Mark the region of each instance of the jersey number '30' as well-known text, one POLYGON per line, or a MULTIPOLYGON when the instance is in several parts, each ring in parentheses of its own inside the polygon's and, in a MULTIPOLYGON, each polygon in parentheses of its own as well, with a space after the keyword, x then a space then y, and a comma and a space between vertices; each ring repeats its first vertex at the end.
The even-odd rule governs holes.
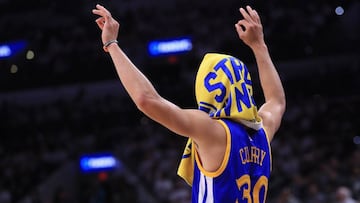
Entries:
MULTIPOLYGON (((261 203, 265 203, 267 191, 268 189, 268 180, 266 176, 261 176, 257 181, 252 191, 252 194, 250 193, 251 189, 251 180, 249 175, 244 175, 242 176, 236 180, 238 188, 243 190, 243 195, 242 200, 246 199, 247 201, 247 203, 260 203, 260 192, 261 188, 264 187, 265 191, 264 190, 263 200, 261 203)), ((236 203, 238 203, 238 200, 236 200, 236 203)))

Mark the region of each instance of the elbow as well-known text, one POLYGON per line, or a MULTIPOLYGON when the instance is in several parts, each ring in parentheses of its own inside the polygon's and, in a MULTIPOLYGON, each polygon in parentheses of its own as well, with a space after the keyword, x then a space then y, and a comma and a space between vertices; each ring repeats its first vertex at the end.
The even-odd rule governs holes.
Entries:
POLYGON ((149 102, 147 101, 149 100, 147 96, 145 94, 141 94, 136 96, 135 95, 134 100, 133 98, 135 104, 138 109, 139 110, 143 112, 149 107, 147 107, 149 102))
POLYGON ((136 96, 135 95, 134 100, 135 104, 139 110, 146 114, 152 109, 153 109, 154 101, 155 98, 146 94, 141 94, 136 96))
POLYGON ((270 99, 269 99, 267 103, 269 103, 272 108, 274 108, 274 112, 276 112, 282 117, 284 115, 286 108, 286 99, 285 94, 279 94, 274 97, 270 99))
POLYGON ((282 116, 285 112, 286 108, 286 98, 284 93, 283 95, 279 97, 278 101, 280 110, 282 112, 282 116))

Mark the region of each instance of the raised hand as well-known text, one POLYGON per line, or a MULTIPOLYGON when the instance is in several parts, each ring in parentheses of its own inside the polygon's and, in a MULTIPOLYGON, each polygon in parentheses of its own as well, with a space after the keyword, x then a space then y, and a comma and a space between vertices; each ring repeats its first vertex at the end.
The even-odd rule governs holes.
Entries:
POLYGON ((244 19, 238 21, 235 25, 235 27, 240 39, 251 48, 253 49, 258 45, 262 45, 266 42, 264 42, 263 29, 260 18, 257 12, 249 6, 246 6, 246 10, 243 8, 239 8, 240 12, 244 18, 244 19))
POLYGON ((118 36, 119 27, 120 27, 119 23, 114 19, 109 11, 101 5, 97 4, 95 9, 92 10, 93 14, 100 16, 100 17, 96 19, 96 22, 98 26, 102 31, 102 36, 101 34, 102 41, 104 45, 104 50, 107 51, 107 46, 114 42, 118 42, 116 40, 118 36))

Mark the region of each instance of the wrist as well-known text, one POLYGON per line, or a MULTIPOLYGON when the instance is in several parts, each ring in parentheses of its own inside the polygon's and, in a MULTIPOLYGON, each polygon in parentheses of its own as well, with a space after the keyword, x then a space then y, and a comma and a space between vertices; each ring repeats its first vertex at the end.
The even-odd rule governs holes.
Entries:
POLYGON ((268 48, 266 44, 264 43, 258 43, 260 44, 255 44, 252 46, 251 47, 251 48, 255 54, 259 52, 268 52, 268 48))
POLYGON ((109 48, 114 46, 118 44, 118 42, 115 38, 115 40, 110 40, 104 43, 103 48, 105 52, 109 52, 109 48))

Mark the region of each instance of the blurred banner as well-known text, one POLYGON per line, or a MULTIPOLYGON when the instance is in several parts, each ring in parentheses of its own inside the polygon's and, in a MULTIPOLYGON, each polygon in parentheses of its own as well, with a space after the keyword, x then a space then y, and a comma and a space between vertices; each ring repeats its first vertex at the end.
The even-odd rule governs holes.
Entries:
POLYGON ((177 54, 191 51, 193 47, 192 41, 190 37, 177 37, 179 38, 174 38, 161 40, 157 40, 149 42, 148 47, 148 53, 152 56, 157 56, 166 55, 177 54))
POLYGON ((96 154, 91 154, 83 155, 80 159, 79 161, 81 172, 85 173, 90 172, 95 172, 108 171, 118 169, 121 167, 120 161, 113 155, 110 153, 94 153, 96 154))
POLYGON ((5 43, 1 43, 0 46, 0 59, 6 59, 11 57, 22 51, 26 47, 27 43, 24 41, 15 41, 13 42, 5 43))

